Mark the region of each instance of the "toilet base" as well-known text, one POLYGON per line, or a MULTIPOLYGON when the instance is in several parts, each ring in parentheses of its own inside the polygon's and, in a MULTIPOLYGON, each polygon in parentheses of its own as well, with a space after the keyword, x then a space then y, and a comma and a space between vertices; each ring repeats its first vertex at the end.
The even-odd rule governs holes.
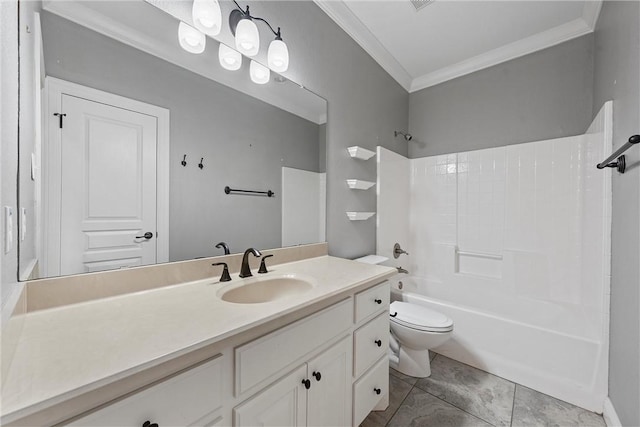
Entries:
POLYGON ((429 356, 429 350, 416 350, 400 346, 398 357, 398 362, 391 364, 395 369, 403 374, 418 378, 425 378, 430 376, 431 372, 429 356))

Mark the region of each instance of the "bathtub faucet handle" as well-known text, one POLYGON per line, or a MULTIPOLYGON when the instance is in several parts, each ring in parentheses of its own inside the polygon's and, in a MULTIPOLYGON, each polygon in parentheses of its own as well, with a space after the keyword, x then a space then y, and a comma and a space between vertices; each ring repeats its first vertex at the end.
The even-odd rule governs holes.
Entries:
POLYGON ((405 269, 404 269, 400 266, 401 267, 396 267, 398 271, 398 273, 404 273, 408 274, 409 272, 405 269))
POLYGON ((402 249, 399 243, 395 243, 393 249, 393 255, 395 259, 399 258, 400 255, 404 254, 409 255, 409 253, 402 249))

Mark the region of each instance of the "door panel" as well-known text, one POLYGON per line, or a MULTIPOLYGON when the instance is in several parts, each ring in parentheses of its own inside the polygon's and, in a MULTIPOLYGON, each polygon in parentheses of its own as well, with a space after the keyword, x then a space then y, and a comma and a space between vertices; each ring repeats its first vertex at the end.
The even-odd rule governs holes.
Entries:
POLYGON ((287 376, 266 389, 253 398, 234 409, 234 426, 240 427, 245 426, 271 426, 275 427, 286 426, 304 426, 306 422, 307 392, 301 381, 306 378, 307 370, 306 363, 287 376))
POLYGON ((61 201, 60 274, 72 274, 156 263, 156 176, 157 118, 122 108, 64 94, 62 98, 62 109, 66 115, 61 135, 61 201), (155 235, 150 239, 138 238, 148 231, 155 235))
POLYGON ((346 337, 308 363, 309 377, 312 383, 308 398, 308 411, 307 426, 346 426, 351 424, 351 366, 352 354, 350 337, 346 337), (320 381, 315 377, 312 373, 320 373, 320 381))

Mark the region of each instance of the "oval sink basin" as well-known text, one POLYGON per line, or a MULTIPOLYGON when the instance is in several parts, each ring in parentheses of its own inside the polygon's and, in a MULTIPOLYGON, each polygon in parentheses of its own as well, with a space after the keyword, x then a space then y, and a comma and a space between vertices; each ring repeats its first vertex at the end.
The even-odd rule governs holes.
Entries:
POLYGON ((309 281, 295 276, 280 276, 269 278, 254 278, 246 279, 247 283, 235 287, 220 290, 219 296, 223 301, 242 304, 249 304, 270 302, 302 294, 307 292, 313 288, 313 284, 309 281))

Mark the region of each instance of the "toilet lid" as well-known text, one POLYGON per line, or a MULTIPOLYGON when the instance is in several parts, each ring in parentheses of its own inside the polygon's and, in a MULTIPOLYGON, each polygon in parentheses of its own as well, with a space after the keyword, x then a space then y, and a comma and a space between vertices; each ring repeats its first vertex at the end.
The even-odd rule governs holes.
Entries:
POLYGON ((453 322, 450 318, 443 314, 425 307, 415 304, 404 302, 396 301, 391 303, 390 308, 390 314, 398 313, 395 317, 390 317, 391 321, 414 329, 435 332, 447 332, 453 330, 453 322))

